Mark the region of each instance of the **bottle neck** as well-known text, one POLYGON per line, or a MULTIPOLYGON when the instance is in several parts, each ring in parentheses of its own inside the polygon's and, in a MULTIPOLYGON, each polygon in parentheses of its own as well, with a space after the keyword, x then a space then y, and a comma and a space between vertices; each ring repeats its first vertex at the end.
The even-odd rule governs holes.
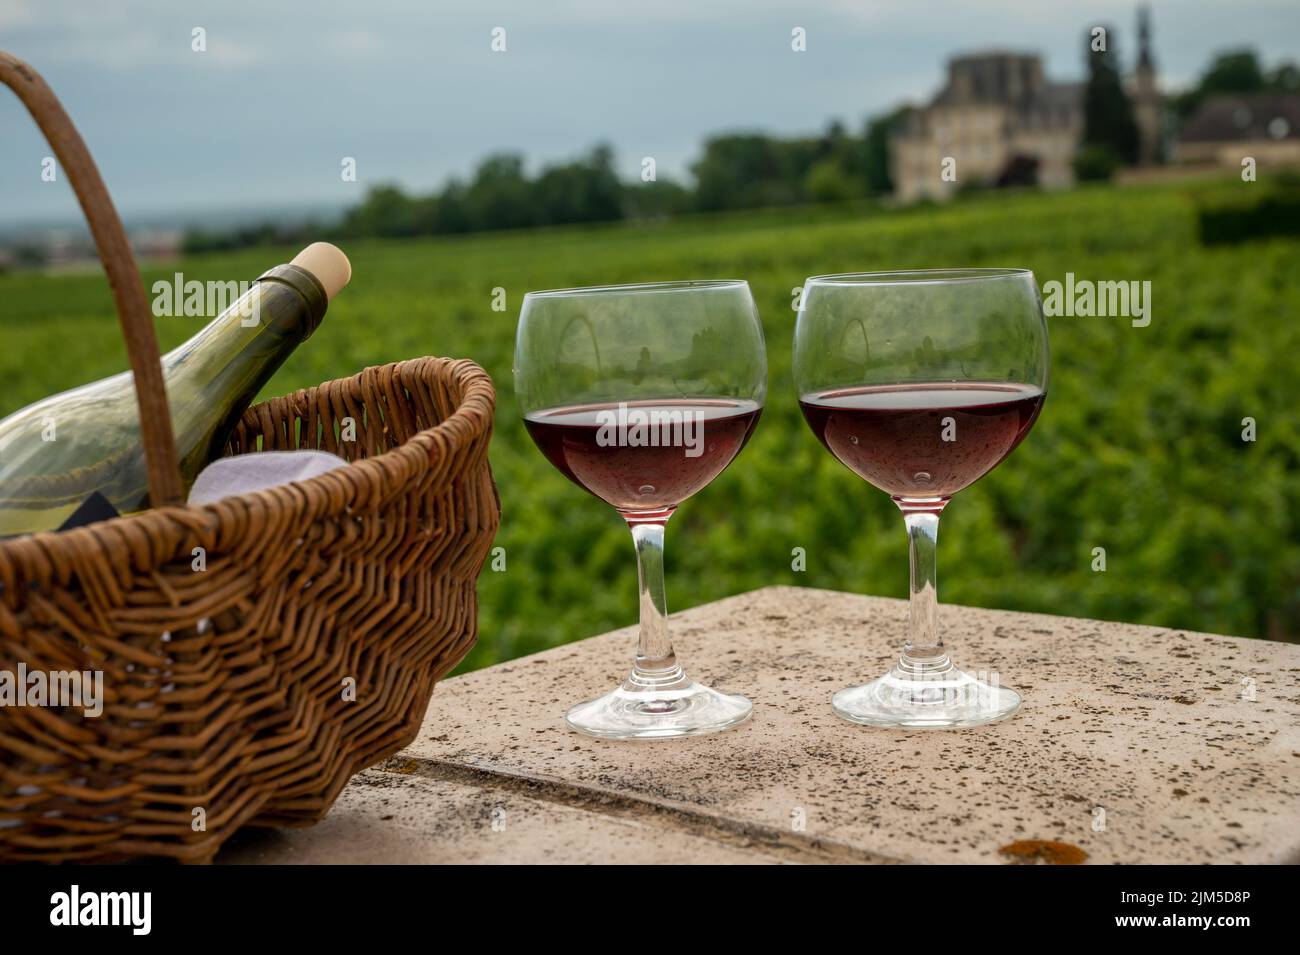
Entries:
POLYGON ((291 265, 280 265, 259 276, 246 293, 228 307, 194 337, 163 357, 165 367, 181 356, 198 353, 215 360, 230 359, 260 338, 291 339, 296 345, 307 339, 320 324, 327 306, 324 290, 310 273, 291 265))
POLYGON ((260 276, 242 297, 191 339, 163 357, 170 407, 184 472, 187 459, 194 455, 205 459, 212 451, 211 442, 224 440, 235 421, 298 344, 310 337, 324 316, 327 300, 323 289, 311 274, 295 266, 281 265, 260 276))

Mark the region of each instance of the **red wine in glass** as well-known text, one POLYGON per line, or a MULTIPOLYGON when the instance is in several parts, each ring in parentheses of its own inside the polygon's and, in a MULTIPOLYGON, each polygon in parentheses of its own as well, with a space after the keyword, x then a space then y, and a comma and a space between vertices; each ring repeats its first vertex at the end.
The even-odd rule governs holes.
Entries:
POLYGON ((525 415, 525 425, 532 439, 551 463, 574 483, 623 512, 663 510, 674 507, 703 488, 728 466, 747 441, 760 415, 761 406, 755 401, 706 398, 640 399, 621 403, 582 404, 546 409, 525 415))
MULTIPOLYGON (((602 739, 664 740, 726 730, 747 721, 754 706, 745 696, 721 691, 692 680, 680 664, 670 638, 664 575, 664 530, 678 503, 698 492, 731 463, 754 430, 766 392, 767 369, 762 327, 748 284, 740 279, 706 279, 548 290, 526 294, 517 331, 514 370, 516 393, 527 431, 548 460, 571 481, 618 510, 630 531, 637 558, 640 622, 635 659, 627 677, 611 691, 569 708, 564 721, 575 731, 602 739)), ((604 577, 589 581, 594 589, 609 586, 604 577)))
POLYGON ((854 723, 889 728, 953 728, 983 725, 1011 717, 1022 702, 1019 694, 1002 684, 997 670, 963 671, 954 665, 941 634, 937 593, 937 535, 940 516, 954 496, 999 465, 1026 436, 1043 406, 1048 381, 1049 353, 1041 296, 1032 272, 1011 267, 852 273, 811 277, 805 282, 796 327, 792 372, 805 419, 825 447, 858 476, 892 496, 908 534, 910 590, 907 637, 897 663, 879 678, 834 692, 830 704, 837 715, 854 723))
POLYGON ((1045 398, 1041 389, 1028 385, 976 382, 940 382, 861 387, 826 391, 801 397, 800 406, 812 431, 838 459, 862 478, 896 498, 946 499, 992 470, 1017 446, 1033 425, 1045 398))

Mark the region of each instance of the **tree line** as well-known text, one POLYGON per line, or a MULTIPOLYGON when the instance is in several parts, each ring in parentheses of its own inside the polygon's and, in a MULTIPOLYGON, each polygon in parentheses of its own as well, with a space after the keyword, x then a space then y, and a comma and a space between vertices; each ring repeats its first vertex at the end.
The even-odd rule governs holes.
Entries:
MULTIPOLYGON (((713 212, 812 203, 832 203, 887 195, 893 190, 889 168, 889 138, 910 110, 905 107, 868 119, 856 133, 835 120, 819 135, 783 139, 758 133, 731 133, 709 137, 689 171, 690 181, 620 176, 611 147, 601 144, 572 161, 550 164, 531 176, 520 153, 504 152, 487 156, 468 178, 451 178, 440 191, 415 196, 392 183, 374 187, 333 226, 265 224, 223 233, 192 232, 186 236, 185 251, 195 252, 279 242, 288 243, 323 235, 336 238, 398 238, 603 222, 662 219, 693 212, 713 212)), ((1081 180, 1108 178, 1117 168, 1137 162, 1138 136, 1131 103, 1115 53, 1087 49, 1088 77, 1084 93, 1084 131, 1075 170, 1081 180)), ((1215 58, 1196 85, 1168 101, 1174 124, 1186 120, 1206 98, 1219 92, 1300 91, 1300 71, 1290 62, 1265 71, 1251 50, 1226 52, 1215 58)))
POLYGON ((531 176, 520 153, 504 152, 485 157, 467 179, 451 178, 440 191, 426 195, 411 194, 393 183, 375 186, 330 229, 311 224, 285 226, 269 223, 222 233, 192 232, 185 237, 186 251, 195 252, 328 235, 339 238, 396 238, 530 228, 557 225, 662 219, 689 213, 749 209, 780 205, 838 201, 888 194, 892 189, 888 171, 888 134, 897 113, 870 120, 857 136, 835 121, 819 136, 785 139, 754 133, 724 134, 706 140, 700 158, 690 166, 691 185, 655 174, 653 180, 620 177, 612 149, 602 143, 572 161, 547 165, 531 176))

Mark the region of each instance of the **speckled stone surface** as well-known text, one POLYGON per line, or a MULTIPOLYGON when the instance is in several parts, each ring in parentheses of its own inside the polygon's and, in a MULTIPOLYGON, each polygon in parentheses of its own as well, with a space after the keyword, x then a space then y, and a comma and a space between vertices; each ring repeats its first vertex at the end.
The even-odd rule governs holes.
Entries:
POLYGON ((757 842, 635 813, 607 812, 581 802, 532 797, 522 788, 458 780, 455 773, 422 775, 409 763, 396 759, 385 770, 369 769, 354 777, 324 821, 311 828, 288 830, 243 830, 223 848, 218 864, 350 864, 599 863, 609 861, 608 846, 619 846, 619 861, 659 864, 683 864, 703 859, 720 864, 769 864, 789 861, 788 853, 774 852, 757 842))
POLYGON ((954 658, 963 669, 996 672, 1026 700, 1007 723, 956 731, 893 731, 851 725, 833 715, 828 701, 835 689, 875 677, 893 661, 907 625, 905 602, 816 590, 774 586, 673 615, 674 642, 689 674, 717 688, 745 694, 755 702, 755 718, 730 732, 681 740, 626 743, 593 740, 570 732, 561 719, 568 706, 606 691, 626 673, 634 647, 634 629, 621 630, 440 683, 417 741, 398 757, 354 779, 327 820, 314 829, 239 838, 221 861, 584 862, 1010 862, 1003 846, 1039 839, 1080 848, 1092 863, 1300 863, 1300 646, 1081 619, 942 606, 940 621, 954 658))

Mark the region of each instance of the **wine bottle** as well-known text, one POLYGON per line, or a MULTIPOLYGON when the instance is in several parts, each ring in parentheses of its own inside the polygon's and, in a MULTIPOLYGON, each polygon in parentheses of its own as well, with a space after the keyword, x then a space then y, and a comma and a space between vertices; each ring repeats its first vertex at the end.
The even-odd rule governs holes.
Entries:
MULTIPOLYGON (((234 427, 257 394, 298 344, 306 340, 320 324, 330 300, 350 279, 350 265, 341 251, 325 243, 314 243, 287 264, 274 267, 255 280, 245 293, 195 336, 161 358, 182 477, 187 489, 204 466, 220 455, 234 427)), ((147 473, 131 371, 29 404, 0 422, 0 535, 7 536, 56 529, 96 491, 122 514, 149 507, 147 473)))

